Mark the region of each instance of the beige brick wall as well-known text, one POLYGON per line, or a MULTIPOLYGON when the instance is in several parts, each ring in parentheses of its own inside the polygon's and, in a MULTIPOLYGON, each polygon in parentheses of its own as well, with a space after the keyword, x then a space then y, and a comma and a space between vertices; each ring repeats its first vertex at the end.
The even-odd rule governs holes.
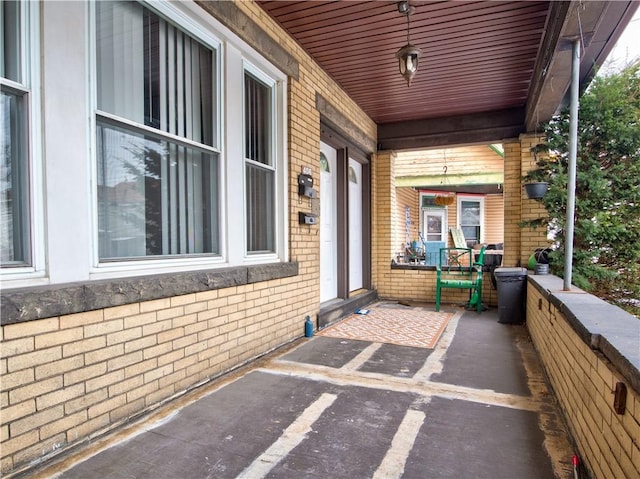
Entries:
MULTIPOLYGON (((381 299, 400 301, 417 301, 435 303, 436 291, 436 269, 389 269, 388 281, 385 281, 382 288, 378 288, 378 294, 381 299)), ((466 303, 469 299, 469 290, 443 288, 441 300, 443 305, 460 305, 466 303)), ((497 306, 497 295, 491 284, 490 276, 487 272, 483 277, 482 302, 488 305, 497 306)))
POLYGON ((252 2, 235 3, 300 62, 299 79, 289 79, 288 97, 289 223, 290 259, 299 263, 299 276, 82 313, 3 326, 0 366, 3 381, 0 386, 2 473, 13 472, 37 459, 51 455, 89 437, 94 436, 208 379, 230 370, 304 334, 304 316, 316 316, 319 308, 318 226, 298 225, 298 211, 311 211, 309 202, 298 203, 297 176, 305 166, 312 168, 314 177, 319 178, 320 115, 315 107, 318 92, 372 140, 376 138, 376 125, 361 110, 258 5, 252 2))
POLYGON ((505 156, 503 195, 504 201, 504 244, 505 252, 503 258, 503 265, 511 267, 516 266, 521 266, 521 243, 520 245, 522 231, 519 225, 521 218, 521 205, 522 201, 521 182, 521 148, 519 142, 513 141, 503 144, 505 156))
POLYGON ((397 210, 396 191, 394 179, 395 153, 386 151, 377 153, 372 162, 372 283, 372 287, 379 291, 387 287, 391 279, 390 263, 398 248, 397 239, 402 238, 403 232, 399 230, 398 223, 394 217, 397 210))
MULTIPOLYGON (((288 88, 289 232, 290 259, 299 263, 299 276, 242 286, 3 326, 0 371, 2 382, 0 386, 2 471, 7 473, 101 433, 184 391, 302 335, 304 316, 315 316, 319 308, 318 226, 304 226, 297 223, 297 212, 310 210, 309 202, 299 203, 296 186, 297 176, 303 167, 310 167, 317 179, 320 135, 320 115, 315 108, 316 94, 320 94, 370 138, 376 138, 376 126, 344 92, 254 2, 236 2, 237 6, 258 23, 300 62, 299 80, 290 79, 288 88)), ((405 236, 393 219, 397 208, 394 165, 395 153, 379 152, 372 157, 372 283, 383 298, 431 300, 435 298, 434 273, 390 270, 390 262, 397 247, 396 238, 405 236)), ((444 302, 462 302, 468 292, 451 290, 444 294, 444 302)), ((512 158, 521 151, 520 143, 512 143, 512 158)), ((520 253, 519 241, 511 246, 520 253)), ((316 186, 322 195, 322 184, 316 186)))
POLYGON ((2 383, 0 387, 2 414, 2 469, 6 472, 39 456, 48 454, 119 423, 203 381, 216 376, 303 334, 303 319, 310 305, 296 293, 302 284, 296 277, 189 295, 52 318, 2 326, 2 383))
POLYGON ((631 479, 640 477, 640 393, 629 387, 626 400, 627 408, 624 415, 617 414, 613 408, 615 384, 620 381, 626 382, 604 357, 585 343, 570 326, 560 310, 551 303, 535 288, 529 286, 527 298, 527 326, 568 423, 582 461, 595 478, 631 479))
MULTIPOLYGON (((534 228, 524 227, 521 230, 521 254, 520 258, 523 266, 526 266, 530 255, 534 253, 537 248, 549 246, 550 242, 547 238, 547 229, 543 227, 534 228)), ((521 156, 522 160, 521 169, 521 176, 523 176, 531 170, 536 168, 535 159, 530 149, 534 146, 544 141, 540 137, 532 135, 524 135, 520 138, 521 144, 521 156)), ((546 216, 546 211, 541 202, 527 198, 524 188, 520 185, 521 199, 521 209, 522 221, 532 220, 546 216)))
POLYGON ((504 222, 505 254, 502 265, 509 266, 521 266, 526 267, 529 256, 538 248, 548 246, 547 233, 545 228, 533 228, 520 226, 521 222, 538 218, 544 216, 544 208, 540 202, 527 198, 522 185, 522 176, 535 167, 535 161, 529 149, 533 146, 539 144, 542 140, 539 136, 531 135, 522 135, 518 141, 504 143, 505 157, 504 210, 504 222))

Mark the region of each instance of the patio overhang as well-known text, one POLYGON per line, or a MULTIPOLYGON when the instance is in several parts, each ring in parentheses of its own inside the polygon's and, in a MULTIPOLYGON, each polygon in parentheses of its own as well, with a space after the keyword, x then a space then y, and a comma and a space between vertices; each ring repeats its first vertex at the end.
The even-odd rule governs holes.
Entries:
POLYGON ((571 41, 579 37, 583 46, 579 79, 582 90, 587 86, 640 5, 632 1, 542 1, 508 2, 476 1, 437 2, 422 0, 410 0, 416 11, 410 18, 411 41, 423 51, 418 71, 409 88, 398 71, 395 53, 407 41, 406 17, 398 12, 397 1, 356 1, 265 1, 259 3, 351 97, 378 125, 378 150, 417 149, 475 143, 492 143, 515 138, 522 133, 533 133, 539 123, 546 121, 565 104, 571 78, 571 41))

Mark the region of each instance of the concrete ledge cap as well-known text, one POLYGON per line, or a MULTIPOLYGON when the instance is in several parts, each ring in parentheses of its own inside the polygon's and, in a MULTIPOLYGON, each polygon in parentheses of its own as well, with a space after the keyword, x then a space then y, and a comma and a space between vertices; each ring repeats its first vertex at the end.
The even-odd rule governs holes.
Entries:
POLYGON ((528 275, 529 284, 536 288, 539 292, 560 310, 572 328, 590 348, 600 351, 617 369, 635 391, 640 391, 640 320, 622 309, 575 287, 570 291, 563 291, 563 280, 553 275, 528 275))
POLYGON ((3 290, 0 299, 1 304, 0 317, 2 325, 77 313, 110 307, 207 291, 289 277, 298 276, 298 262, 289 262, 246 266, 177 273, 169 273, 110 280, 104 280, 3 290))

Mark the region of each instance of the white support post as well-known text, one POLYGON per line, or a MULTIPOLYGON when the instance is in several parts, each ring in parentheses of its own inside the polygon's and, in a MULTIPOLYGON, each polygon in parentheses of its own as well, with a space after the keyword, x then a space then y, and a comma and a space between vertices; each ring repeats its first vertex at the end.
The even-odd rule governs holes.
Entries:
POLYGON ((577 146, 578 119, 579 99, 579 81, 580 53, 581 43, 579 39, 573 41, 572 50, 572 75, 570 95, 570 116, 569 139, 569 152, 568 173, 567 196, 566 222, 565 231, 565 249, 564 278, 563 291, 571 291, 572 274, 574 230, 575 202, 576 178, 577 146))

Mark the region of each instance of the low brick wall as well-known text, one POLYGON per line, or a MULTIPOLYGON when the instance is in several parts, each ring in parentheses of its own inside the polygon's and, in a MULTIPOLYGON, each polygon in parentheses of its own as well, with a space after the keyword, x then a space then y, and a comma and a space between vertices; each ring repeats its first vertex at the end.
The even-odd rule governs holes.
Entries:
MULTIPOLYGON (((300 285, 300 276, 290 276, 251 283, 144 301, 39 319, 4 322, 1 329, 0 392, 2 473, 13 473, 85 441, 93 439, 193 388, 303 335, 305 315, 311 312, 295 291, 300 285)), ((19 295, 6 293, 14 299, 19 295)))
POLYGON ((562 280, 552 275, 529 276, 527 299, 527 325, 575 441, 576 452, 592 478, 639 478, 640 472, 640 320, 622 310, 576 288, 569 292, 562 291, 562 280), (614 409, 614 393, 619 382, 626 386, 626 408, 622 414, 614 409))
MULTIPOLYGON (((376 287, 380 299, 401 301, 406 300, 421 301, 435 304, 436 294, 436 267, 408 265, 390 266, 387 274, 381 275, 376 287)), ((442 288, 442 305, 463 303, 469 300, 469 290, 460 289, 442 288)), ((487 305, 497 306, 497 293, 491 283, 491 273, 485 272, 483 276, 483 287, 482 302, 487 305)))

